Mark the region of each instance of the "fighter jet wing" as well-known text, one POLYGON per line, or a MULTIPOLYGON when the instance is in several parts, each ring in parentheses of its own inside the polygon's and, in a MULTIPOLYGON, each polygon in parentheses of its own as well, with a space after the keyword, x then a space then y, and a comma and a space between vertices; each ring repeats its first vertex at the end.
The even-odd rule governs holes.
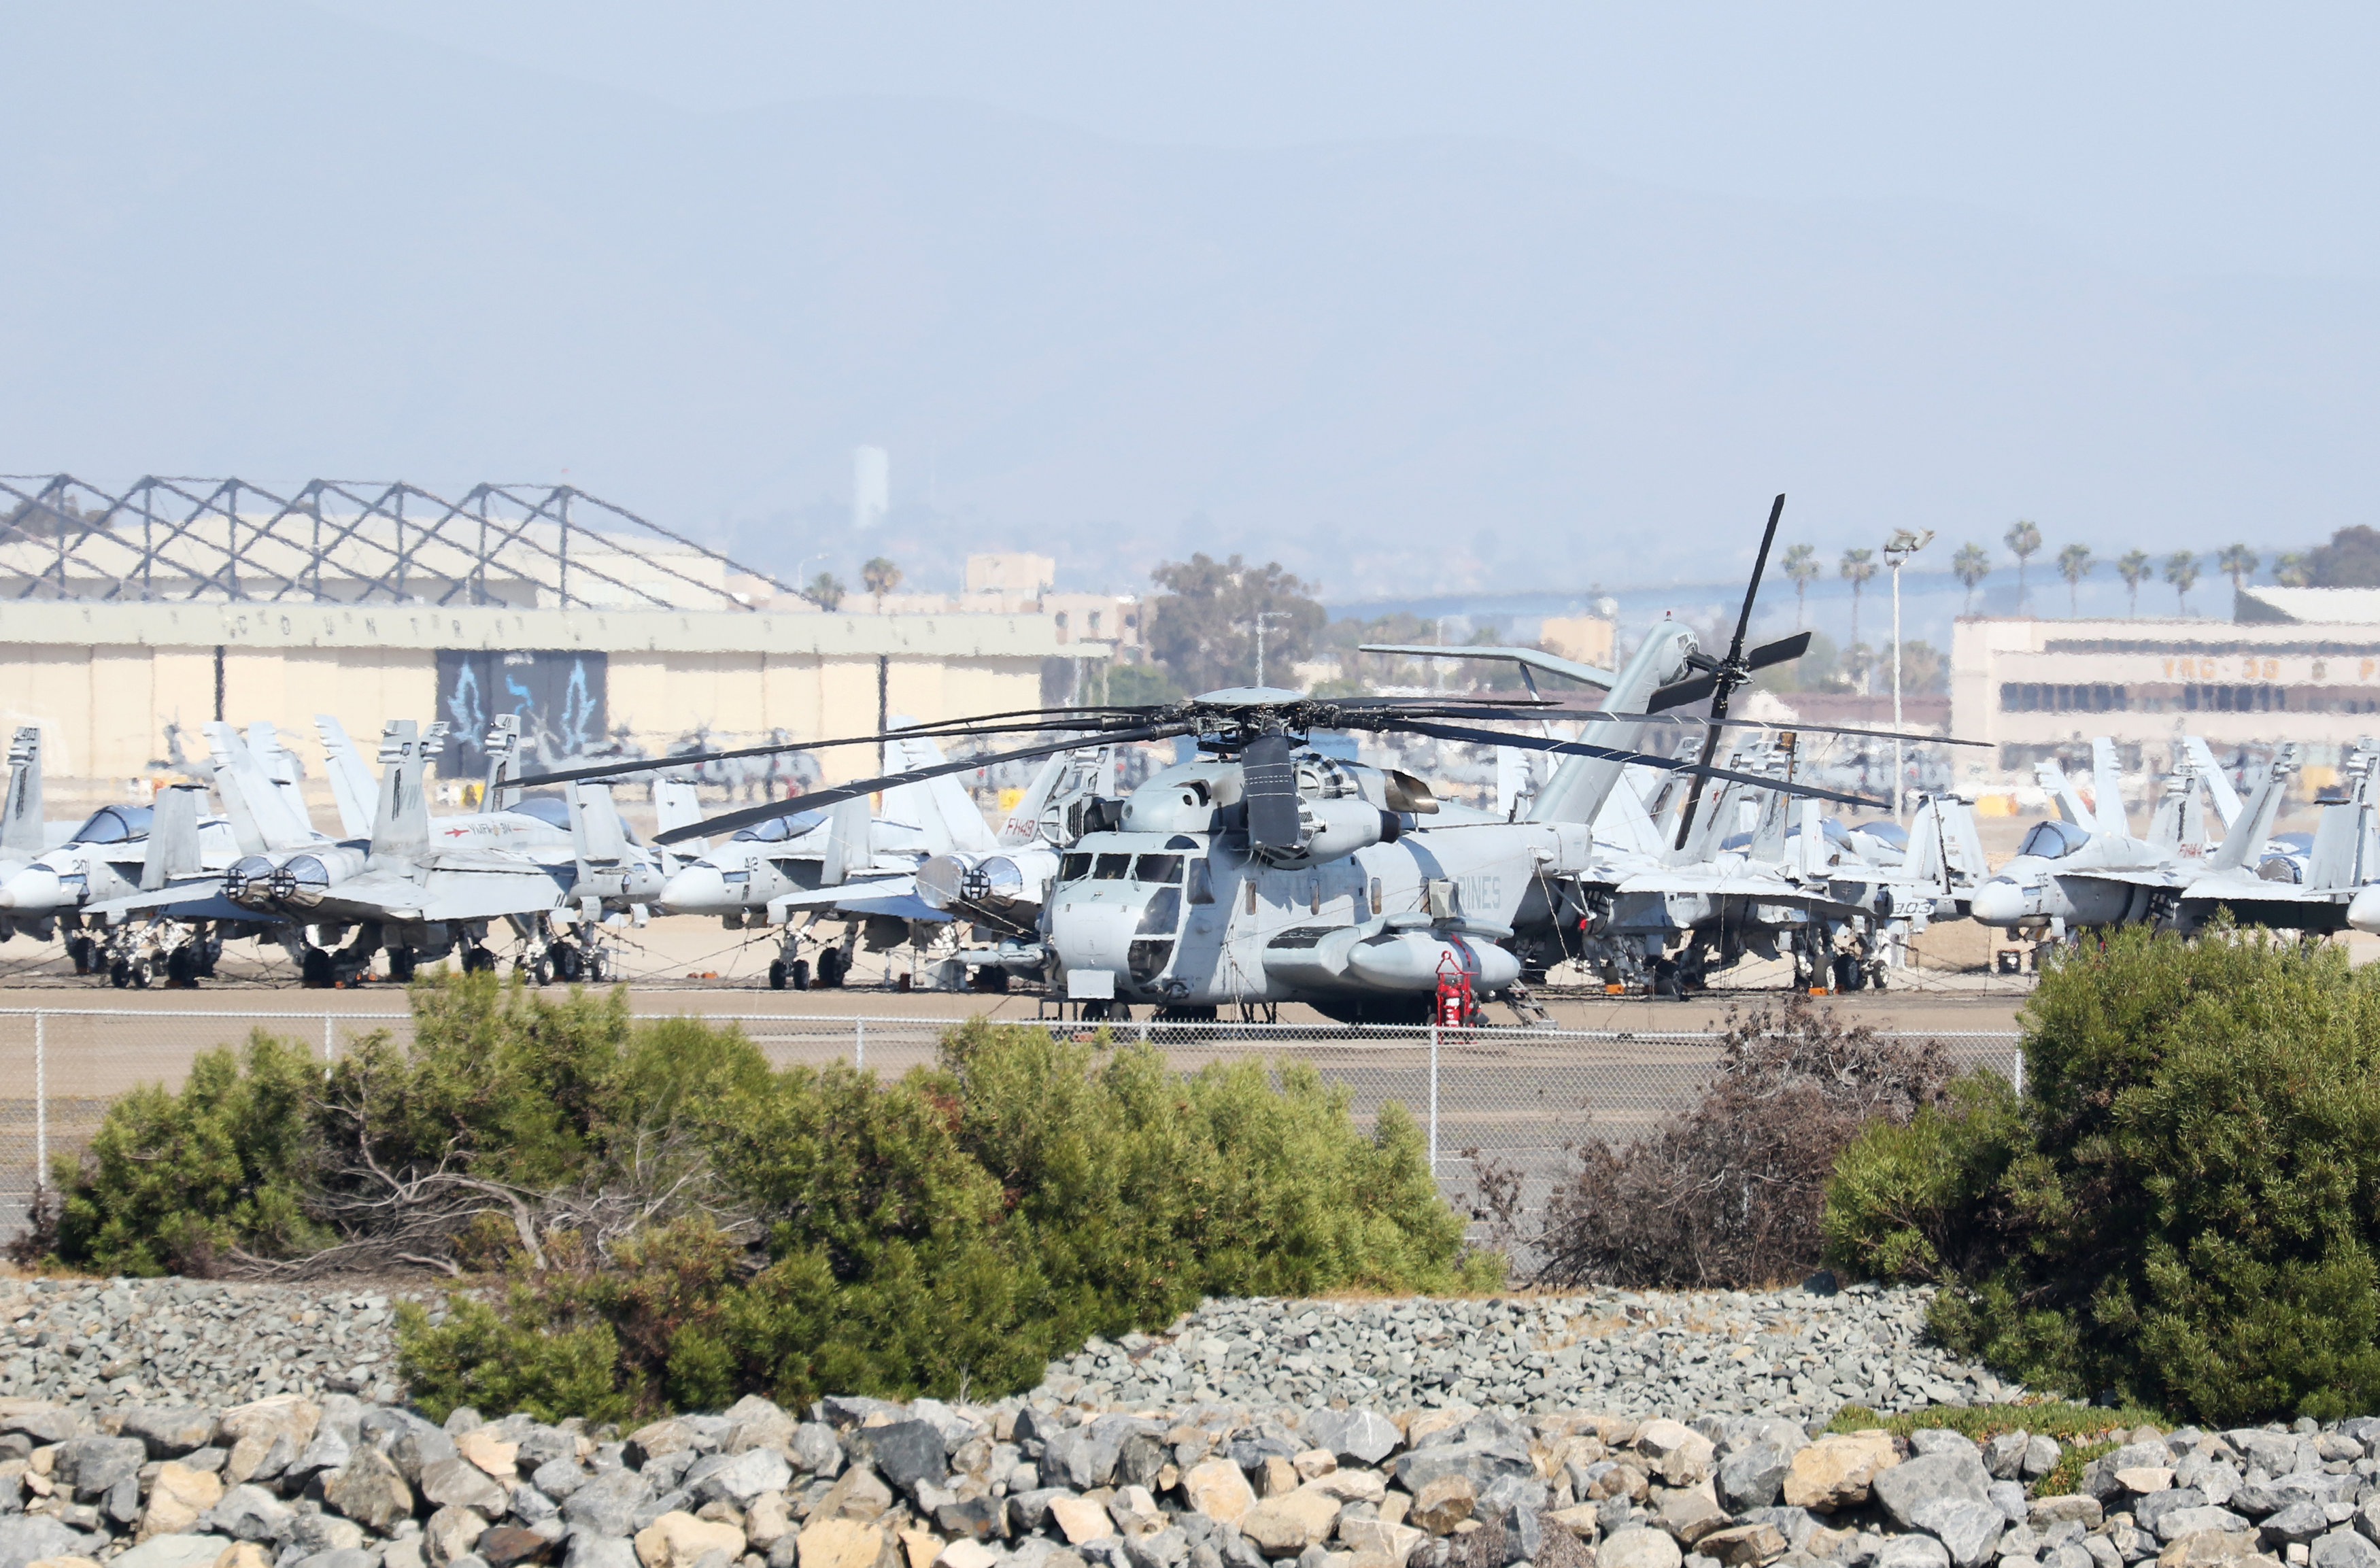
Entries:
POLYGON ((1742 898, 1846 918, 1873 915, 1873 911, 1834 899, 1828 894, 1778 879, 1686 868, 1671 868, 1659 872, 1631 877, 1621 881, 1616 890, 1622 893, 1671 894, 1742 898))
POLYGON ((114 925, 120 916, 160 914, 181 919, 208 918, 254 920, 259 914, 221 897, 222 876, 211 875, 84 906, 81 912, 87 917, 97 917, 114 925))
POLYGON ((420 918, 432 921, 469 921, 538 913, 565 905, 576 870, 567 865, 552 867, 516 867, 506 871, 433 871, 421 902, 420 918))
POLYGON ((2181 898, 2188 903, 2253 903, 2347 904, 2360 889, 2356 887, 2328 887, 2265 880, 2252 874, 2232 871, 2203 876, 2183 888, 2181 898))

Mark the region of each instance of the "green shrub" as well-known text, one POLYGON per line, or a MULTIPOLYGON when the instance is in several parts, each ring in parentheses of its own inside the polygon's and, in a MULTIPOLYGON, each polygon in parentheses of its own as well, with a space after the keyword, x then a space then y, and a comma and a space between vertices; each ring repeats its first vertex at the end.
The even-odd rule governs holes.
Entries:
POLYGON ((607 1391, 634 1409, 722 1405, 750 1391, 797 1405, 825 1392, 998 1395, 1038 1382, 1049 1358, 1098 1335, 1163 1325, 1209 1293, 1488 1288, 1500 1278, 1500 1259, 1462 1255, 1462 1221, 1437 1197, 1412 1118, 1386 1106, 1367 1139, 1351 1123, 1345 1092, 1326 1088, 1308 1066, 1285 1065, 1278 1091, 1257 1063, 1172 1075, 1149 1049, 1106 1050, 977 1020, 951 1031, 940 1064, 887 1084, 846 1066, 796 1067, 720 1095, 709 1130, 715 1200, 764 1235, 754 1256, 709 1219, 663 1226, 618 1249, 609 1268, 582 1256, 535 1268, 516 1253, 513 1283, 501 1311, 459 1304, 444 1326, 409 1319, 400 1339, 416 1398, 441 1414, 499 1381, 518 1404, 521 1374, 541 1338, 608 1327, 618 1356, 607 1391))
POLYGON ((2040 1386, 2078 1392, 2105 1389, 2214 1424, 2380 1409, 2380 974, 2352 972, 2344 953, 2218 928, 2194 942, 2133 929, 2075 954, 2046 974, 2024 1015, 2025 1091, 2022 1098, 1972 1079, 1950 1109, 1866 1133, 1844 1156, 1828 1200, 1827 1233, 1838 1262, 1903 1277, 1943 1280, 1933 1327, 1949 1343, 2040 1386))
POLYGON ((58 1156, 54 1174, 63 1199, 58 1231, 61 1258, 92 1270, 138 1275, 214 1272, 219 1257, 239 1251, 269 1256, 323 1244, 329 1237, 305 1215, 304 1193, 310 1156, 307 1124, 308 1096, 322 1074, 303 1048, 257 1031, 238 1054, 226 1046, 198 1056, 179 1094, 147 1085, 113 1102, 85 1154, 58 1156))

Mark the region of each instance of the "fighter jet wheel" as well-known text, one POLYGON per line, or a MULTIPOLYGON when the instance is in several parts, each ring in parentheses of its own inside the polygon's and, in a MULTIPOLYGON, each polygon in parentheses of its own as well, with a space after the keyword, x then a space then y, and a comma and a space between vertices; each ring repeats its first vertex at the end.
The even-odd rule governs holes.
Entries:
POLYGON ((771 960, 768 969, 768 984, 771 990, 783 990, 786 986, 788 976, 787 965, 782 960, 771 960))
POLYGON ((211 937, 195 945, 194 972, 197 978, 213 978, 222 945, 219 938, 211 937))
POLYGON ((195 987, 199 977, 200 953, 195 943, 173 949, 166 956, 165 970, 167 986, 177 988, 195 987))
POLYGON ((819 954, 816 974, 818 985, 823 989, 837 989, 843 987, 850 962, 841 949, 830 947, 823 950, 819 954))
POLYGON ((981 992, 995 993, 1006 992, 1010 989, 1011 976, 1008 970, 996 965, 986 965, 978 968, 971 978, 972 989, 981 992))
POLYGON ((1832 965, 1834 986, 1839 992, 1855 991, 1863 988, 1865 978, 1864 968, 1855 954, 1835 954, 1832 965))
POLYGON ((74 966, 75 972, 79 977, 93 973, 93 942, 89 937, 79 935, 68 938, 66 946, 67 954, 74 966))
POLYGON ((484 946, 473 946, 465 950, 462 961, 465 972, 493 972, 497 966, 497 960, 494 954, 484 946))
POLYGON ((587 953, 584 966, 587 978, 593 983, 603 983, 611 978, 611 966, 606 954, 601 948, 593 948, 587 953))
POLYGON ((552 956, 549 954, 540 954, 530 966, 529 978, 536 986, 542 987, 549 985, 554 978, 554 966, 552 956))
POLYGON ((792 990, 804 991, 810 989, 812 978, 810 965, 807 960, 796 958, 786 965, 787 978, 792 990))
POLYGON ((554 952, 554 966, 557 977, 567 983, 576 983, 586 977, 587 966, 584 955, 573 943, 557 943, 554 952))
POLYGON ((151 985, 153 976, 152 961, 145 955, 133 961, 131 965, 131 984, 138 989, 146 989, 151 985))
POLYGON ((301 958, 301 984, 307 988, 321 989, 330 987, 334 982, 334 966, 330 952, 319 947, 310 946, 304 949, 301 958))
POLYGON ((132 976, 131 965, 128 960, 118 958, 112 962, 107 971, 110 983, 117 989, 123 989, 130 986, 132 976))

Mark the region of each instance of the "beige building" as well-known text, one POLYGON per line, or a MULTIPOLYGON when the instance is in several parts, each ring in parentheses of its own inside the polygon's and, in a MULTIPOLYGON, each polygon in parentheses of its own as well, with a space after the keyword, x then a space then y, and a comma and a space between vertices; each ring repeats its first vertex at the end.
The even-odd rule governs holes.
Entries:
POLYGON ((1548 618, 1541 623, 1538 640, 1540 647, 1562 658, 1600 669, 1614 669, 1615 622, 1611 618, 1597 615, 1548 618))
POLYGON ((2016 772, 2060 748, 2104 735, 2117 740, 2131 765, 2167 766, 2174 736, 2194 733, 2218 747, 2298 742, 2308 763, 2335 763, 2339 749, 2380 730, 2380 594, 2364 590, 2253 590, 2240 596, 2271 611, 2286 596, 2293 613, 2368 616, 2361 619, 2202 621, 1964 618, 1957 623, 1952 651, 1950 734, 1995 748, 1985 768, 2016 772), (2325 592, 2355 597, 2324 601, 2325 592))
MULTIPOLYGON (((795 740, 871 734, 884 712, 933 720, 1036 706, 1045 661, 1062 652, 1047 616, 1033 614, 873 615, 735 612, 213 602, 131 603, 21 601, 0 604, 0 654, 11 666, 0 722, 42 727, 47 770, 58 777, 133 777, 165 753, 164 725, 176 723, 196 747, 201 721, 270 719, 290 732, 310 769, 319 760, 310 717, 333 713, 366 748, 387 718, 455 721, 457 742, 476 753, 472 725, 534 691, 543 711, 567 711, 576 741, 617 735, 654 755, 705 726, 715 743, 754 743, 781 729, 795 740)), ((828 780, 863 776, 875 756, 857 746, 817 754, 828 780)), ((1066 647, 1071 657, 1096 656, 1088 647, 1066 647)))

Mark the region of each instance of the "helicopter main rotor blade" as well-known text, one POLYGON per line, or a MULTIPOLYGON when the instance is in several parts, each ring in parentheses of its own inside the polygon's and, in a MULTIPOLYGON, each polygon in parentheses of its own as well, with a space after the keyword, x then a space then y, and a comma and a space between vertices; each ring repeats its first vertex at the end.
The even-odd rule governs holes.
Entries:
MULTIPOLYGON (((710 762, 907 739, 964 739, 986 735, 1043 733, 1072 727, 1095 735, 1101 733, 1099 723, 1084 719, 1073 724, 1050 722, 995 723, 990 719, 1015 718, 1014 714, 989 715, 983 720, 952 721, 864 735, 765 744, 752 747, 625 760, 528 775, 509 782, 514 788, 563 784, 696 767, 710 762)), ((1145 718, 1163 711, 1153 709, 1115 710, 1117 715, 1145 718)))
MULTIPOLYGON (((804 811, 817 809, 906 784, 1014 760, 1029 760, 1080 748, 1080 738, 1070 739, 848 783, 786 799, 735 810, 656 834, 653 843, 667 845, 695 837, 729 833, 804 811)), ((1196 732, 1195 724, 1170 723, 1111 735, 1105 737, 1111 745, 1160 739, 1196 732)))
MULTIPOLYGON (((1660 711, 1698 701, 1713 694, 1718 686, 1717 674, 1703 674, 1658 688, 1647 701, 1648 711, 1660 711)), ((1813 634, 1803 631, 1758 647, 1744 657, 1745 669, 1755 671, 1801 657, 1807 650, 1813 634)))
POLYGON ((1727 657, 1710 675, 1712 684, 1710 718, 1715 722, 1707 734, 1682 814, 1674 847, 1684 849, 1709 775, 1709 766, 1722 735, 1718 722, 1725 719, 1732 690, 1750 676, 1743 656, 1743 644, 1765 568, 1787 497, 1781 492, 1775 497, 1727 657))
POLYGON ((1512 735, 1430 723, 1410 722, 1379 725, 1382 730, 1414 733, 1438 738, 1500 747, 1511 747, 1566 755, 1578 755, 1745 784, 1750 786, 1878 809, 1888 808, 1890 803, 1858 795, 1838 792, 1787 780, 1652 754, 1597 746, 1580 741, 1512 735))
POLYGON ((1769 719, 1713 719, 1704 716, 1650 712, 1626 713, 1595 710, 1556 710, 1536 716, 1549 720, 1652 723, 1669 726, 1716 724, 1729 728, 1764 729, 1812 735, 1831 735, 1902 741, 1914 744, 1987 748, 1995 743, 1909 733, 1769 719))

